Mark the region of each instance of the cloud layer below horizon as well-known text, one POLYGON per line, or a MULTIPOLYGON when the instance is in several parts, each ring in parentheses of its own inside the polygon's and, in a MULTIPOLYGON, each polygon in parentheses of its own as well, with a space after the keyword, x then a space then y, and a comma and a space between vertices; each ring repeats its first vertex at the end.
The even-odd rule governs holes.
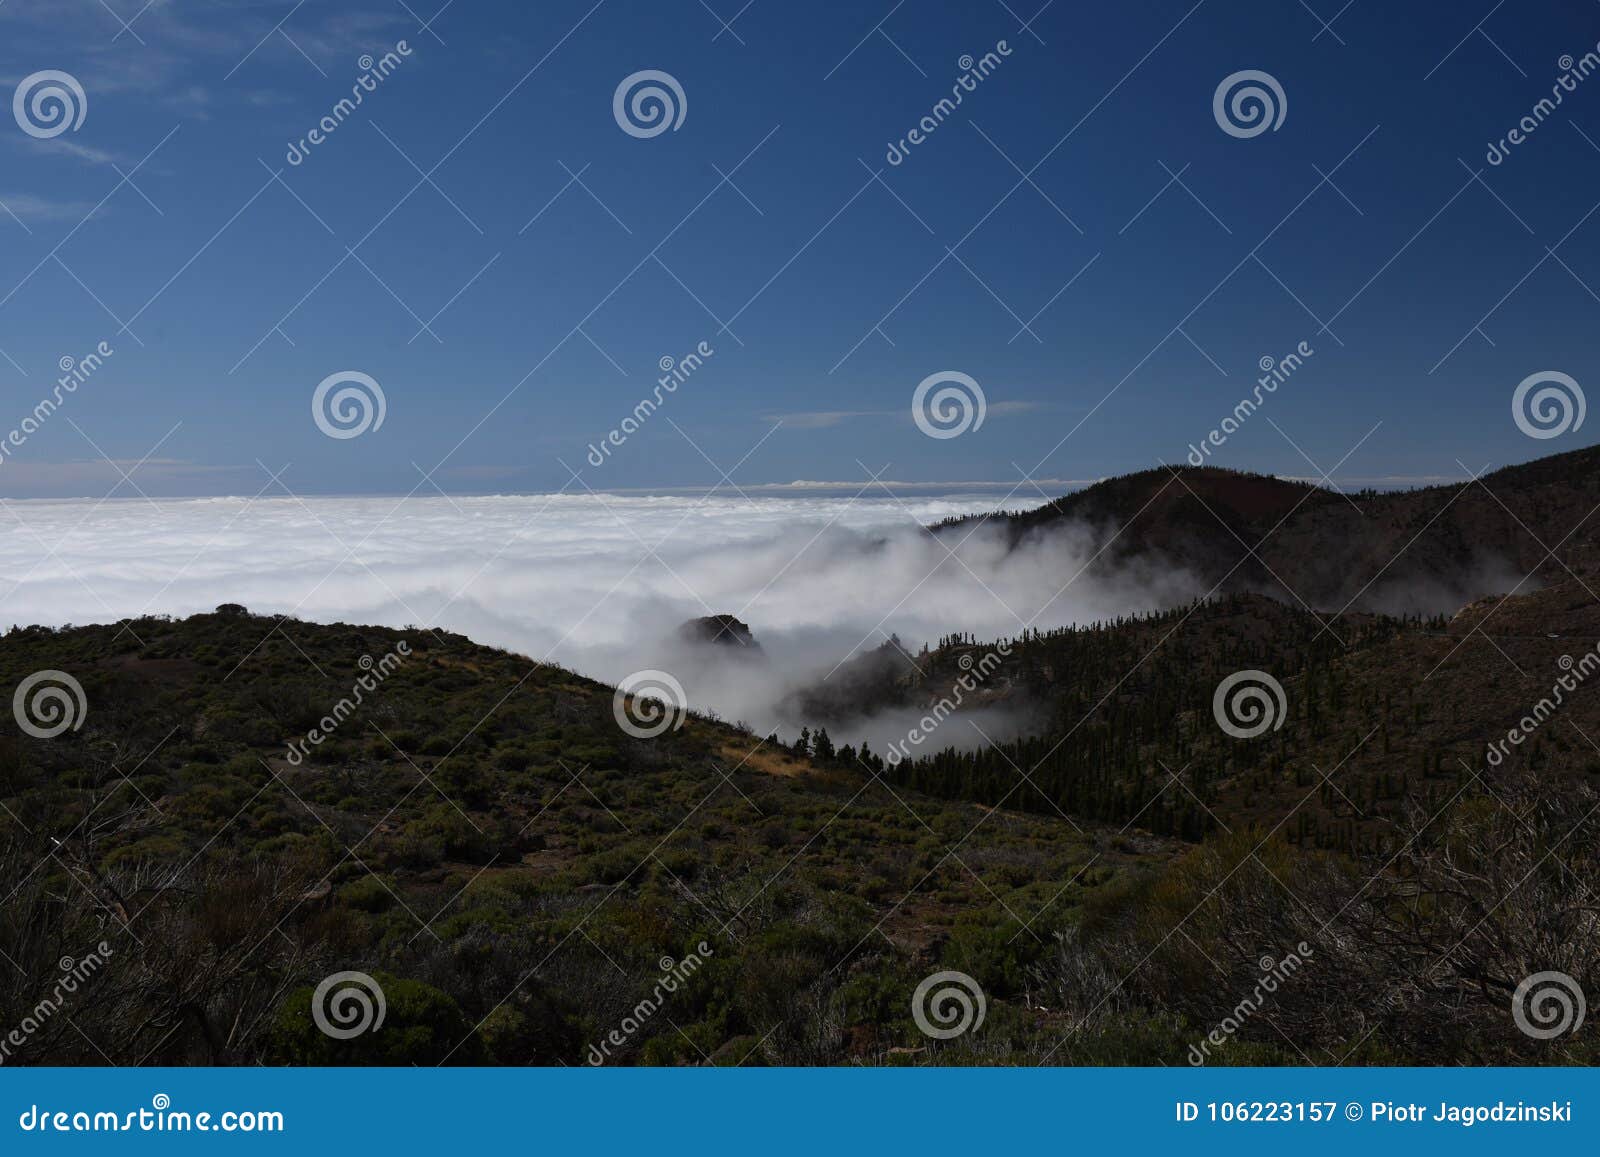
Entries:
MULTIPOLYGON (((0 540, 0 623, 101 623, 146 614, 185 616, 233 601, 258 614, 449 630, 613 683, 645 667, 672 670, 688 689, 690 702, 764 730, 785 724, 774 707, 792 689, 825 676, 845 659, 897 635, 911 651, 956 630, 991 639, 1101 618, 1175 601, 1191 593, 1181 576, 1072 581, 1095 549, 1089 532, 1070 532, 1011 553, 988 527, 944 545, 919 529, 931 521, 984 508, 983 499, 683 498, 561 495, 469 498, 299 498, 4 503, 11 524, 0 540), (750 623, 769 661, 756 673, 681 644, 676 631, 686 619, 725 612, 750 623)), ((895 727, 866 726, 858 734, 879 741, 895 727)))

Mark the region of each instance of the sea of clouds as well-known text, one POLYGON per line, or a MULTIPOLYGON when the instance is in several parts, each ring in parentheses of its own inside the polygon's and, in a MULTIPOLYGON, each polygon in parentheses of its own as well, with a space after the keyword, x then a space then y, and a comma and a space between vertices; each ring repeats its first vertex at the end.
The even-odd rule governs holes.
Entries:
MULTIPOLYGON (((450 630, 612 683, 647 667, 671 671, 686 687, 691 705, 764 730, 793 728, 778 707, 792 691, 827 676, 843 660, 897 636, 911 652, 953 630, 996 639, 1174 603, 1193 593, 1181 575, 1074 579, 1097 548, 1089 530, 1070 530, 1012 551, 993 527, 936 539, 920 529, 926 523, 987 508, 993 499, 556 496, 297 498, 5 502, 9 525, 0 533, 0 624, 83 624, 146 614, 185 616, 233 601, 257 614, 450 630), (766 656, 764 664, 731 663, 714 648, 685 646, 677 631, 690 618, 726 612, 750 624, 766 656)), ((845 739, 869 738, 880 748, 903 731, 904 720, 862 720, 845 739)), ((947 742, 965 746, 972 736, 951 734, 947 742)))

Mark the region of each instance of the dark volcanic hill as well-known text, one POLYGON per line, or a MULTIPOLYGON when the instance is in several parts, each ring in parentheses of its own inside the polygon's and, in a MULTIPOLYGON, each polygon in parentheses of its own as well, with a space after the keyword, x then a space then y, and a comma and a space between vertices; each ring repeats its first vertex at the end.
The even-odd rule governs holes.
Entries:
POLYGON ((1293 481, 1208 467, 1163 468, 1111 479, 1031 511, 952 520, 932 528, 939 535, 963 536, 980 523, 998 524, 1015 544, 1071 524, 1095 528, 1102 552, 1094 567, 1105 573, 1132 559, 1148 559, 1184 568, 1214 592, 1257 591, 1309 609, 1337 611, 1349 607, 1400 613, 1446 613, 1482 595, 1536 587, 1596 562, 1593 514, 1600 501, 1600 448, 1592 447, 1502 469, 1463 483, 1398 492, 1343 494, 1293 481))

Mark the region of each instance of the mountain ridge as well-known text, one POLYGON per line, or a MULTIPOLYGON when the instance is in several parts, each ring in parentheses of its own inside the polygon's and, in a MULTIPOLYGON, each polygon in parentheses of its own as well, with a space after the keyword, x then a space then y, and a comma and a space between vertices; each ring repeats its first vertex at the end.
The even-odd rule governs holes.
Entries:
POLYGON ((1589 447, 1510 466, 1457 484, 1348 495, 1305 483, 1211 466, 1158 468, 1110 479, 1029 511, 954 518, 928 528, 939 538, 958 538, 986 526, 998 529, 1013 549, 1073 526, 1091 528, 1099 548, 1088 574, 1107 575, 1133 559, 1153 560, 1192 572, 1204 591, 1266 593, 1312 610, 1339 611, 1348 607, 1399 613, 1441 613, 1480 597, 1560 575, 1563 567, 1549 558, 1552 550, 1590 566, 1597 560, 1590 540, 1568 541, 1600 504, 1600 447, 1589 447))

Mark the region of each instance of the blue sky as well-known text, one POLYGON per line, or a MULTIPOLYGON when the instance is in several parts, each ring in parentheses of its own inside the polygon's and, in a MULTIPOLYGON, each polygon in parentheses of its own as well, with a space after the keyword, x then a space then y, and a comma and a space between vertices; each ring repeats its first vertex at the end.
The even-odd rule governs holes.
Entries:
POLYGON ((782 3, 771 0, 551 0, 547 4, 384 2, 11 0, 0 7, 0 78, 7 92, 41 69, 68 72, 83 86, 88 112, 77 131, 37 140, 7 118, 0 133, 0 433, 50 393, 59 362, 107 342, 116 352, 0 465, 0 496, 118 496, 172 494, 255 494, 276 470, 296 493, 491 492, 682 487, 820 480, 998 481, 1087 479, 1179 461, 1252 389, 1258 360, 1309 343, 1316 353, 1211 459, 1222 465, 1300 475, 1334 467, 1345 483, 1449 476, 1586 444, 1588 428, 1533 441, 1511 421, 1511 391, 1531 373, 1556 369, 1591 384, 1600 341, 1600 77, 1584 81, 1497 166, 1484 156, 1600 37, 1600 5, 1543 0, 1521 5, 1145 1, 1094 7, 1020 0, 782 3), (968 373, 988 400, 984 425, 948 440, 925 437, 910 418, 911 393, 930 373, 968 373), (1212 113, 1218 82, 1246 68, 1271 73, 1287 97, 1281 127, 1244 140, 1222 131, 1212 113), (680 128, 641 140, 618 127, 612 96, 622 78, 646 68, 670 73, 686 95, 680 128), (350 369, 381 383, 384 424, 348 440, 324 436, 309 408, 319 381, 350 369), (716 353, 597 468, 585 454, 652 392, 661 357, 680 357, 705 341, 716 353), (411 54, 298 166, 285 155, 357 83, 362 58, 405 40, 411 54), (898 166, 884 153, 951 91, 963 65, 1005 40, 1011 54, 898 166))

